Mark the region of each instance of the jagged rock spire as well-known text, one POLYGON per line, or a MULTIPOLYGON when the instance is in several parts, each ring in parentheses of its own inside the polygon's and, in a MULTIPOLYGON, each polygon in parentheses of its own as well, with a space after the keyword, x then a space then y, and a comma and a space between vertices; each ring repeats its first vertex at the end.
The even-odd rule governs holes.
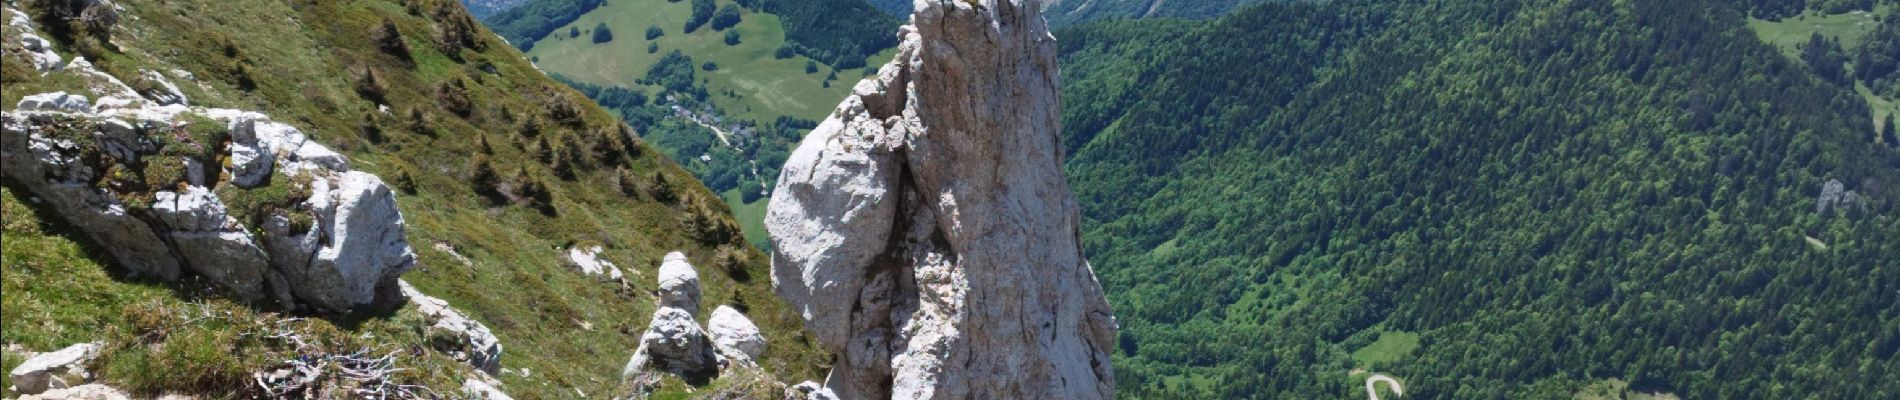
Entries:
POLYGON ((765 221, 774 245, 773 278, 776 291, 798 310, 824 347, 839 357, 825 385, 843 398, 1112 398, 1113 385, 1109 354, 1117 327, 1102 292, 1080 248, 1077 206, 1062 174, 1056 45, 1033 0, 937 1, 919 1, 895 60, 865 81, 790 155, 765 221))

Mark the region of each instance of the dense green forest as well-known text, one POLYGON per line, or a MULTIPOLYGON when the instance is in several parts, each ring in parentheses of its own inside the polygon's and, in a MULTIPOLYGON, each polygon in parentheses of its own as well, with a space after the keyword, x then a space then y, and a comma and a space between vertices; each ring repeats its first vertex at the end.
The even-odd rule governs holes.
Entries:
POLYGON ((1052 26, 1064 26, 1098 20, 1146 18, 1185 18, 1198 19, 1218 17, 1239 8, 1256 3, 1263 0, 1061 0, 1049 2, 1044 15, 1052 26))
POLYGON ((911 0, 868 0, 872 5, 878 9, 901 19, 907 19, 913 11, 913 5, 911 0))
POLYGON ((798 53, 817 60, 840 70, 866 67, 865 58, 897 45, 896 30, 904 22, 879 10, 864 0, 750 0, 761 4, 758 9, 780 16, 785 29, 787 44, 798 53))
MULTIPOLYGON (((1875 124, 1865 98, 1758 39, 1745 22, 1758 9, 1751 2, 1571 0, 1339 1, 1260 4, 1210 22, 1170 20, 1106 21, 1060 31, 1067 166, 1084 217, 1082 236, 1123 328, 1116 363, 1120 394, 1132 398, 1358 398, 1363 369, 1399 377, 1409 398, 1567 398, 1605 380, 1692 398, 1900 398, 1900 238, 1900 153, 1874 143, 1875 124)), ((1845 57, 1893 57, 1894 52, 1859 53, 1845 57)))
POLYGON ((534 0, 527 3, 484 18, 484 23, 493 31, 521 50, 525 51, 532 49, 536 40, 545 36, 599 6, 605 0, 534 0))

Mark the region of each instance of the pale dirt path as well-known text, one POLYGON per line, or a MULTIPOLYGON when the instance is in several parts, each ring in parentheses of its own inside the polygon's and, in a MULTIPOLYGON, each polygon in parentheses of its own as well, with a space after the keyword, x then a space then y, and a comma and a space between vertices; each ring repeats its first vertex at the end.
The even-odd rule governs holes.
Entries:
POLYGON ((1384 382, 1389 384, 1389 387, 1396 397, 1403 397, 1403 390, 1401 384, 1395 379, 1389 376, 1382 374, 1373 374, 1367 378, 1365 387, 1370 400, 1379 400, 1380 398, 1377 393, 1375 385, 1378 382, 1384 382))

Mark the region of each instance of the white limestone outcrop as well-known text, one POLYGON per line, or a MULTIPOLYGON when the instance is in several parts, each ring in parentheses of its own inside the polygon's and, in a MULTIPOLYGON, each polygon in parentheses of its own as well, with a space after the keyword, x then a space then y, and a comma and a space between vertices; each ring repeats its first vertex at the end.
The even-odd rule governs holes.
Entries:
POLYGON ((766 341, 759 328, 748 318, 736 309, 722 305, 715 309, 707 323, 707 329, 720 355, 730 360, 747 364, 755 364, 766 348, 766 341))
POLYGON ((717 374, 718 364, 710 339, 704 330, 699 327, 690 314, 678 308, 660 307, 653 315, 649 327, 641 336, 638 347, 621 373, 629 377, 643 372, 656 371, 678 375, 691 381, 706 379, 717 374))
POLYGON ((404 238, 404 225, 392 191, 375 175, 349 170, 346 158, 308 139, 297 129, 252 112, 130 102, 138 108, 81 109, 66 103, 83 103, 83 97, 56 93, 31 96, 19 104, 22 111, 0 112, 0 167, 34 195, 46 199, 56 213, 100 244, 130 272, 172 281, 186 271, 205 276, 248 301, 272 300, 286 307, 308 306, 334 313, 394 304, 400 298, 395 279, 415 265, 415 254, 404 238), (225 193, 246 193, 268 187, 300 195, 249 222, 226 206, 225 193), (207 119, 232 139, 228 148, 188 137, 187 130, 200 130, 207 119), (166 169, 182 171, 179 185, 139 180, 140 175, 158 176, 166 169), (195 155, 216 154, 230 160, 228 169, 195 155))
POLYGON ((24 395, 37 395, 53 389, 61 389, 83 384, 92 379, 84 365, 98 355, 102 343, 78 343, 57 351, 35 355, 10 371, 9 377, 16 391, 24 395))
POLYGON ((567 254, 569 264, 573 266, 585 275, 597 277, 614 282, 624 282, 625 278, 624 274, 618 266, 602 257, 602 246, 595 245, 586 247, 576 246, 568 249, 567 254))
POLYGON ((659 302, 660 307, 667 307, 678 308, 693 316, 699 315, 699 301, 701 292, 697 272, 682 252, 672 252, 665 256, 658 272, 659 302))
POLYGON ((424 294, 405 281, 398 281, 404 297, 417 306, 418 312, 423 315, 428 326, 424 328, 425 337, 429 338, 432 346, 452 358, 467 363, 492 377, 500 372, 500 360, 503 348, 498 338, 482 323, 466 316, 443 300, 424 294))
POLYGON ((1114 397, 1109 353, 1118 327, 1078 241, 1078 209, 1062 174, 1056 48, 1034 0, 981 0, 919 3, 894 60, 864 82, 792 154, 783 169, 765 222, 773 243, 773 280, 776 292, 800 313, 819 341, 837 360, 824 386, 843 399, 1023 398, 1104 399, 1114 397))

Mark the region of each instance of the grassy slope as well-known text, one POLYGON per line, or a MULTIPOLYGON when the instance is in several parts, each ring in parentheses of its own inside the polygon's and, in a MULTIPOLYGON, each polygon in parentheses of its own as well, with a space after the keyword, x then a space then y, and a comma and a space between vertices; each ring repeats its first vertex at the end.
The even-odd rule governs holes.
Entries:
MULTIPOLYGON (((1765 42, 1773 45, 1791 60, 1798 60, 1800 55, 1800 45, 1805 44, 1813 33, 1817 33, 1838 39, 1844 48, 1853 49, 1860 43, 1860 39, 1873 29, 1878 23, 1875 17, 1884 13, 1894 5, 1883 4, 1877 6, 1874 12, 1857 11, 1841 14, 1826 15, 1812 9, 1799 16, 1775 21, 1750 19, 1747 25, 1765 42)), ((1900 99, 1887 98, 1875 95, 1862 84, 1856 83, 1856 90, 1872 107, 1872 119, 1879 125, 1887 115, 1900 112, 1900 99)))
MULTIPOLYGON (((544 122, 543 135, 584 144, 614 132, 618 122, 579 95, 538 73, 520 54, 474 25, 485 48, 458 50, 460 62, 441 51, 433 33, 449 25, 433 15, 439 6, 452 15, 464 12, 451 1, 422 1, 413 15, 399 2, 261 2, 238 8, 207 0, 125 4, 128 14, 113 40, 125 52, 104 54, 108 72, 181 69, 198 77, 198 82, 179 82, 195 105, 259 110, 300 128, 316 139, 351 156, 355 167, 391 179, 403 172, 415 177, 419 191, 398 198, 423 265, 404 277, 425 292, 444 299, 494 329, 504 344, 503 368, 532 373, 502 375, 507 390, 524 399, 611 392, 653 308, 654 271, 665 252, 684 250, 700 269, 707 307, 743 301, 771 343, 764 365, 783 380, 815 379, 825 361, 802 337, 799 319, 774 298, 765 279, 740 280, 712 268, 714 251, 721 246, 739 247, 737 240, 706 242, 682 224, 694 210, 731 225, 728 209, 676 165, 640 143, 627 150, 624 168, 642 176, 665 174, 683 199, 671 204, 620 194, 612 183, 613 166, 599 161, 580 166, 577 179, 565 182, 526 154, 511 120, 530 116, 550 122, 550 105, 568 101, 581 112, 573 127, 544 122), (469 188, 465 174, 476 135, 486 136, 496 152, 491 158, 505 178, 521 167, 552 188, 554 213, 550 216, 529 208, 492 204, 469 188), (583 276, 562 264, 562 247, 574 243, 603 243, 606 258, 629 270, 637 287, 630 292, 583 276), (385 139, 372 141, 357 128, 376 105, 352 93, 350 69, 374 68, 386 82, 388 104, 397 115, 376 117, 374 124, 385 139), (378 53, 368 39, 369 28, 387 17, 403 32, 413 63, 378 53), (436 104, 434 90, 440 83, 462 80, 474 105, 469 116, 460 117, 436 104), (241 89, 226 63, 248 63, 254 90, 241 89), (407 109, 426 115, 425 131, 405 130, 407 109), (474 261, 465 266, 432 246, 446 242, 474 261), (236 58, 222 55, 225 45, 235 48, 236 58)), ((18 264, 79 265, 67 258, 7 248, 7 279, 22 276, 18 264)), ((8 288, 7 342, 20 342, 24 327, 46 323, 47 315, 14 312, 15 289, 8 288)), ((34 76, 6 91, 8 105, 17 99, 16 87, 53 89, 65 84, 34 76)), ((764 277, 767 266, 763 256, 751 251, 740 277, 764 277)), ((51 343, 33 343, 33 350, 48 351, 51 343)), ((72 46, 63 44, 59 50, 70 59, 72 46)), ((108 320, 97 329, 117 329, 108 320)), ((358 327, 349 334, 375 333, 358 327)))
MULTIPOLYGON (((612 0, 537 42, 531 52, 542 69, 593 84, 642 88, 637 82, 657 59, 674 50, 681 50, 697 63, 710 61, 718 64, 718 71, 700 71, 714 102, 731 117, 769 122, 780 115, 819 120, 833 109, 863 72, 838 71, 839 79, 826 89, 821 83, 832 70, 821 63, 818 73, 806 74, 804 68, 809 58, 801 56, 776 60, 772 53, 785 42, 785 33, 777 16, 744 9, 742 22, 735 26, 742 38, 739 45, 725 45, 723 31, 713 31, 709 25, 688 34, 681 30, 690 13, 690 2, 657 0, 612 0), (597 45, 589 41, 591 29, 604 21, 614 32, 615 40, 597 45), (643 35, 649 26, 659 26, 666 35, 650 42, 643 35), (569 28, 578 28, 584 33, 578 37, 568 37, 569 28), (658 42, 659 52, 647 53, 648 44, 658 42), (740 94, 736 97, 719 94, 729 90, 740 94)), ((866 64, 880 65, 895 53, 887 51, 871 58, 866 64)), ((732 1, 720 1, 721 7, 732 1)))

